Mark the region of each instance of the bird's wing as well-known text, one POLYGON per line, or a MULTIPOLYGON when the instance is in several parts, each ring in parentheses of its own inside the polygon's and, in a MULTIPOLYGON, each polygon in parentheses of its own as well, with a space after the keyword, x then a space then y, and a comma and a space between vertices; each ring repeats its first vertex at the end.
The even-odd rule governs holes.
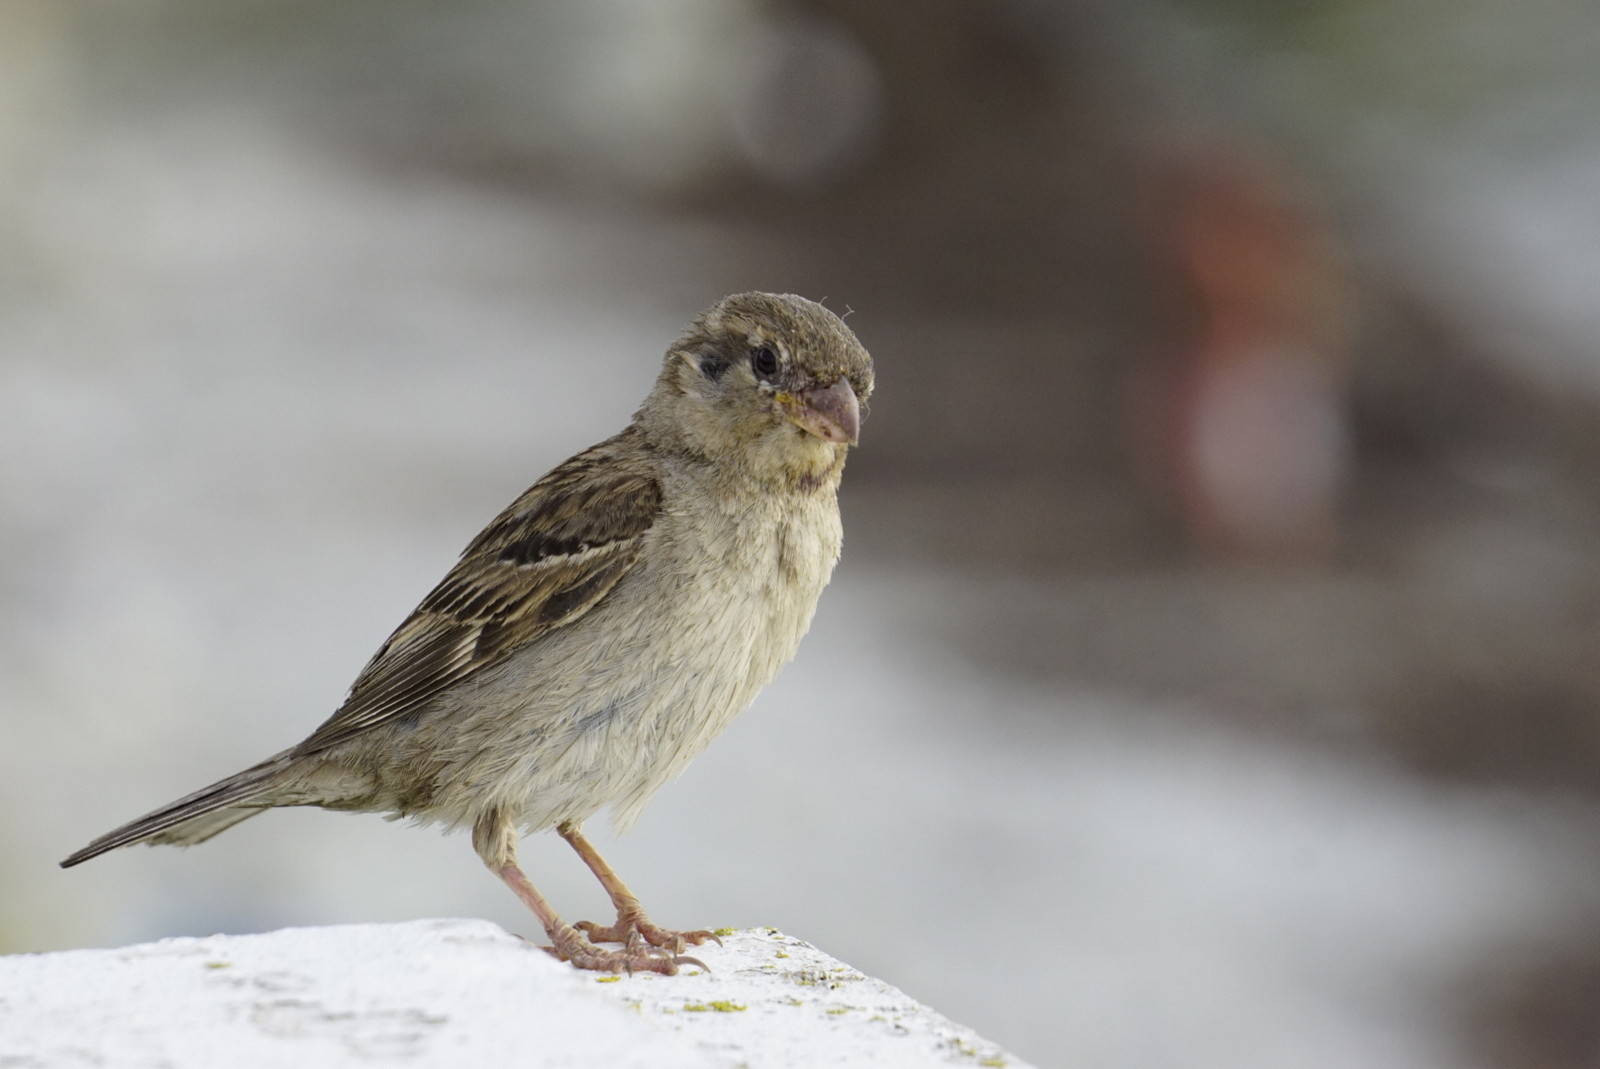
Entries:
POLYGON ((626 432, 563 463, 534 485, 471 542, 454 568, 383 645, 360 674, 340 709, 295 750, 312 753, 420 708, 427 701, 514 652, 583 616, 608 594, 637 561, 644 536, 662 510, 662 489, 631 432, 626 432))

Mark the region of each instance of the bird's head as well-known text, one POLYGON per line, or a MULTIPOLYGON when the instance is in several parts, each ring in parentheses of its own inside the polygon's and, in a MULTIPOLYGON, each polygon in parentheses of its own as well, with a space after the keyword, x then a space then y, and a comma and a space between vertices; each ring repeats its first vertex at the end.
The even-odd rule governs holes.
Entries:
POLYGON ((857 441, 862 410, 873 389, 873 367, 868 353, 841 319, 818 303, 793 295, 746 293, 726 297, 700 316, 669 351, 658 383, 638 415, 651 438, 759 478, 786 481, 802 487, 820 485, 840 472, 847 449, 857 441))

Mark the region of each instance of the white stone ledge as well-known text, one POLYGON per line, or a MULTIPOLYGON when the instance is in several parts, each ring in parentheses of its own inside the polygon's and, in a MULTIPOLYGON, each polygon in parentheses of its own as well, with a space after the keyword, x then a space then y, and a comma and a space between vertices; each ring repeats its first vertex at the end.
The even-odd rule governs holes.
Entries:
POLYGON ((83 950, 0 958, 0 1065, 10 1069, 107 1066, 176 1069, 239 1069, 357 1065, 571 1067, 663 1069, 742 1066, 758 1069, 818 1067, 1024 1066, 1009 1054, 891 987, 775 930, 739 930, 696 952, 714 971, 608 977, 573 969, 486 921, 431 920, 400 924, 291 929, 260 935, 171 939, 113 950, 83 950))

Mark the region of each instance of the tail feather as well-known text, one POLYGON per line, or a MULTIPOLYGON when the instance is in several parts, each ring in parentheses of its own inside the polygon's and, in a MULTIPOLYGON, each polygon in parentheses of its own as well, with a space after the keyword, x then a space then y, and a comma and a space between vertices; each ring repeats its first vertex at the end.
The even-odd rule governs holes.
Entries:
POLYGON ((226 807, 186 819, 173 827, 143 839, 144 844, 153 845, 163 844, 184 846, 193 845, 206 841, 225 830, 250 817, 266 812, 271 806, 263 804, 226 807))
POLYGON ((68 868, 120 847, 139 842, 189 844, 201 842, 274 804, 264 798, 289 763, 286 755, 280 755, 173 802, 99 837, 61 862, 61 867, 68 868))

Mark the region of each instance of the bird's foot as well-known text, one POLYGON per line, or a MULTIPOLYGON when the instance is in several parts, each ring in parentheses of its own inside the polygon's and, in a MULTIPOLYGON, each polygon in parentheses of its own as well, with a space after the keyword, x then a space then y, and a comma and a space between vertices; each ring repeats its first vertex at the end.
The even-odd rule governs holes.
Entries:
POLYGON ((709 973, 709 969, 702 961, 653 945, 645 945, 635 938, 619 952, 602 948, 570 926, 563 925, 552 937, 553 946, 544 948, 558 958, 579 968, 612 973, 646 971, 675 976, 680 966, 695 965, 709 973))
POLYGON ((577 922, 576 927, 584 932, 592 942, 620 942, 630 949, 637 947, 641 939, 653 947, 679 954, 688 946, 696 946, 709 941, 722 945, 719 937, 707 930, 680 931, 668 930, 653 923, 641 912, 623 912, 612 926, 602 927, 594 922, 586 921, 577 922))

